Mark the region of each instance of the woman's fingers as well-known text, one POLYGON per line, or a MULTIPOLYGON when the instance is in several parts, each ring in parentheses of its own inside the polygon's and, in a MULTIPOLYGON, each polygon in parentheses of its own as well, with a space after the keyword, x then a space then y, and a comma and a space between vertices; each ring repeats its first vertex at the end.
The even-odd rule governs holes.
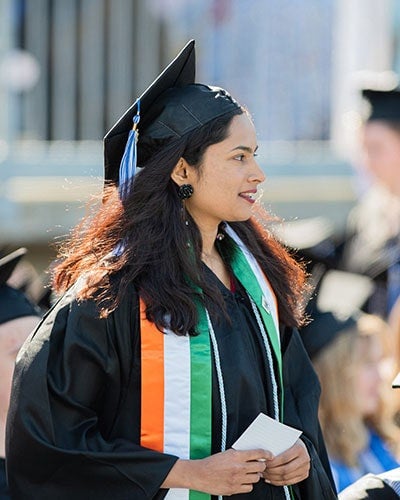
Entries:
POLYGON ((273 456, 264 450, 238 451, 231 449, 195 462, 194 466, 201 468, 193 474, 193 487, 190 489, 195 489, 216 495, 228 495, 251 492, 253 488, 253 484, 258 482, 263 476, 267 459, 273 456))
POLYGON ((302 441, 298 440, 293 447, 274 458, 266 462, 266 467, 263 476, 266 481, 276 486, 289 485, 302 481, 308 477, 310 468, 310 458, 307 449, 302 441))

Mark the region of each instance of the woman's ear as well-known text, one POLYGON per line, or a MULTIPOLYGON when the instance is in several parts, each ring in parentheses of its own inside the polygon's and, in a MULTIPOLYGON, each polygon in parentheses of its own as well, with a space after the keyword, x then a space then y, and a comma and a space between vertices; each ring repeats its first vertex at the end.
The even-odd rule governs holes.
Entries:
POLYGON ((189 178, 191 173, 191 169, 189 165, 185 159, 184 158, 180 158, 171 173, 171 178, 178 186, 182 186, 181 185, 189 182, 189 178))

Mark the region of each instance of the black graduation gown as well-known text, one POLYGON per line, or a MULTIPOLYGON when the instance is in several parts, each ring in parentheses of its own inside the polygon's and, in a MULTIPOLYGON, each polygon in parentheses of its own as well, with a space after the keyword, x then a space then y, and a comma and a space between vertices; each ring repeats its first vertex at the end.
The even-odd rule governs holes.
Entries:
POLYGON ((9 492, 8 490, 6 478, 5 459, 1 457, 0 458, 0 500, 10 500, 9 492))
POLYGON ((373 279, 375 287, 365 307, 366 311, 386 318, 400 293, 400 237, 399 233, 400 225, 400 203, 399 198, 392 195, 383 186, 376 185, 371 187, 350 213, 348 219, 346 239, 342 248, 343 255, 340 267, 347 271, 363 274, 373 279))
MULTIPOLYGON (((116 311, 106 319, 100 319, 93 301, 76 302, 74 287, 55 305, 23 348, 17 361, 13 384, 13 391, 7 426, 7 458, 10 490, 14 500, 42 499, 74 500, 107 499, 119 500, 163 498, 167 492, 159 487, 178 458, 140 447, 140 381, 140 345, 137 295, 132 287, 116 311)), ((232 294, 221 285, 231 321, 230 326, 224 321, 214 323, 214 327, 219 347, 228 407, 228 427, 227 446, 231 445, 261 410, 269 414, 271 406, 269 385, 257 327, 246 299, 241 293, 232 294)), ((288 330, 284 335, 288 359, 284 359, 285 368, 285 421, 303 430, 303 438, 313 459, 310 478, 294 488, 297 497, 311 500, 336 498, 328 478, 329 471, 316 417, 319 393, 319 385, 297 333, 288 330), (321 464, 319 452, 327 471, 321 464)), ((213 373, 213 452, 220 451, 221 412, 216 377, 213 373)), ((251 494, 233 496, 239 499, 283 499, 283 489, 259 481, 251 494)))

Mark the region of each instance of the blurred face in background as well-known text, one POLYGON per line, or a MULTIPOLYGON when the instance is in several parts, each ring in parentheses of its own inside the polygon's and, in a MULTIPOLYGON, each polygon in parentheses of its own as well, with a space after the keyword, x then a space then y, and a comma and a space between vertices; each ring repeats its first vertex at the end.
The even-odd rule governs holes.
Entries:
POLYGON ((25 316, 8 321, 4 323, 0 324, 0 457, 5 457, 5 431, 7 415, 9 405, 13 373, 16 358, 19 350, 26 339, 39 322, 38 316, 25 316))
POLYGON ((377 121, 366 122, 363 133, 364 164, 373 176, 395 195, 400 197, 400 122, 398 126, 398 130, 385 122, 376 120, 377 121))
POLYGON ((35 316, 27 316, 19 318, 0 324, 0 426, 5 422, 9 404, 12 378, 16 357, 19 350, 31 331, 35 328, 39 321, 39 318, 35 316))

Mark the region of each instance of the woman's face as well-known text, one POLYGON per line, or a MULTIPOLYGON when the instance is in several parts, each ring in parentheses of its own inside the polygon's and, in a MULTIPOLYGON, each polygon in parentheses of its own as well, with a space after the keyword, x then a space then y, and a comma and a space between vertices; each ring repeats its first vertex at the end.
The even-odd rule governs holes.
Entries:
POLYGON ((366 124, 364 131, 363 143, 365 156, 365 164, 369 171, 392 192, 397 195, 400 195, 400 133, 391 128, 383 122, 375 121, 371 121, 366 124))
POLYGON ((200 174, 194 167, 189 167, 189 181, 192 185, 194 190, 193 196, 186 201, 186 208, 199 226, 199 227, 212 229, 222 221, 244 221, 250 218, 257 193, 258 185, 265 180, 265 176, 255 159, 257 144, 255 127, 246 113, 234 117, 229 128, 228 137, 223 141, 208 147, 204 154, 200 174))

